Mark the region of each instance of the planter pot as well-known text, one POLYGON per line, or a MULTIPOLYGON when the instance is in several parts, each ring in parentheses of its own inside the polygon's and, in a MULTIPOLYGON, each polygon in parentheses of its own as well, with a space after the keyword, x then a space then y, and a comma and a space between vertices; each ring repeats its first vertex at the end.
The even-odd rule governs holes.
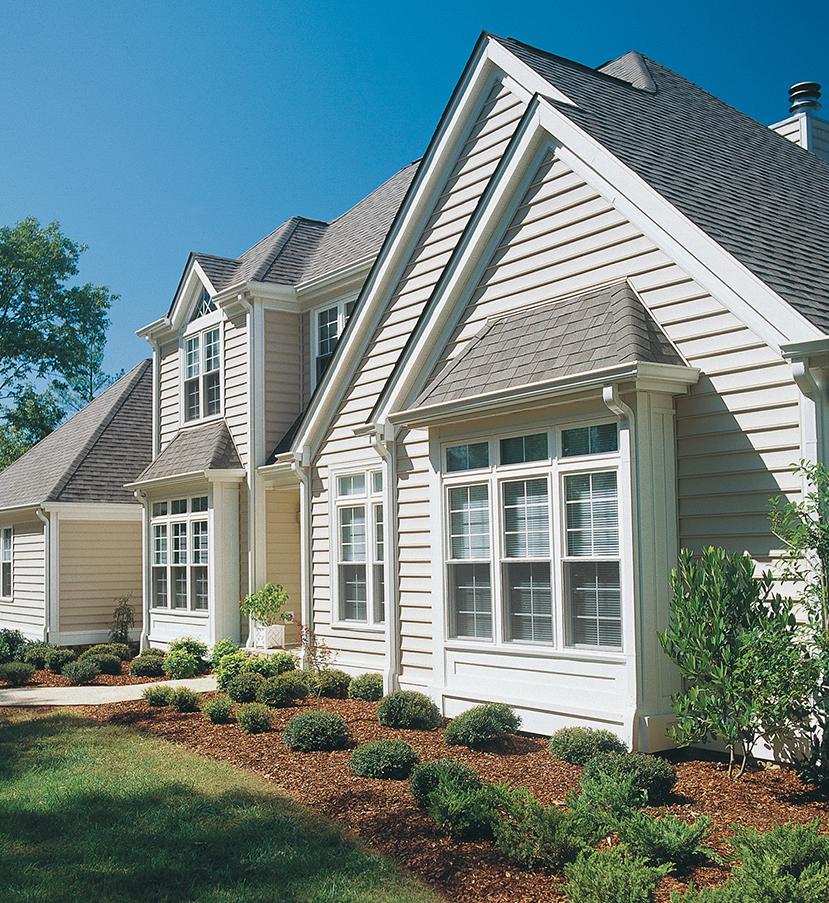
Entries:
POLYGON ((289 625, 284 624, 268 625, 263 625, 252 619, 248 647, 262 652, 286 648, 286 629, 289 625))

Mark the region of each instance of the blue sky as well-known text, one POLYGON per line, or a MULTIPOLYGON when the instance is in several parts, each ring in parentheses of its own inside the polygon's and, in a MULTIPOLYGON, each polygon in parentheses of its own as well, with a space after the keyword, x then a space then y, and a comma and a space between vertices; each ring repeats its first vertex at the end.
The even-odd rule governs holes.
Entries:
POLYGON ((769 2, 680 4, 491 2, 460 3, 167 2, 53 3, 0 1, 0 223, 9 224, 31 214, 45 222, 56 218, 70 236, 89 245, 80 274, 82 280, 106 284, 122 296, 114 311, 107 366, 126 367, 147 354, 134 330, 165 312, 190 249, 236 256, 291 214, 329 219, 344 211, 401 166, 421 155, 481 29, 517 38, 592 66, 634 48, 673 68, 761 121, 772 122, 787 115, 786 88, 797 80, 823 81, 829 106, 828 7, 815 3, 810 13, 769 2))

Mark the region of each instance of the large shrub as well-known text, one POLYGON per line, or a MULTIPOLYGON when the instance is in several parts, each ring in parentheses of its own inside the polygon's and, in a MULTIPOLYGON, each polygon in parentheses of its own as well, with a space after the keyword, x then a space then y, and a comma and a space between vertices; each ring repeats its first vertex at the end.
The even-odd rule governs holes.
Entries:
POLYGON ((148 686, 143 690, 142 695, 143 700, 150 706, 155 707, 164 707, 170 705, 173 694, 173 688, 166 685, 148 686))
POLYGON ((200 666, 200 662, 196 655, 184 648, 172 649, 164 656, 163 663, 163 670, 169 679, 182 679, 195 677, 199 672, 200 666))
POLYGON ((308 684, 306 679, 305 672, 296 670, 282 672, 274 679, 279 682, 290 694, 293 700, 305 699, 309 694, 308 684))
POLYGON ((226 692, 229 684, 231 680, 243 671, 244 667, 250 656, 242 650, 238 650, 222 656, 215 670, 217 685, 219 690, 226 692))
POLYGON ((671 792, 676 782, 676 769, 670 762, 658 756, 641 753, 626 753, 609 752, 598 754, 590 759, 585 765, 583 774, 588 777, 631 775, 635 788, 645 793, 649 804, 656 805, 663 803, 671 792))
POLYGON ((644 812, 635 812, 621 819, 617 827, 618 836, 633 854, 640 857, 654 865, 668 864, 673 871, 684 871, 700 859, 709 858, 717 860, 719 856, 703 844, 711 829, 712 819, 704 815, 689 823, 669 814, 657 819, 644 812))
POLYGON ((390 728, 405 729, 418 729, 431 730, 437 727, 442 721, 441 713, 433 701, 426 695, 413 691, 398 691, 386 695, 378 704, 377 714, 379 723, 390 728))
POLYGON ((180 712, 194 712, 199 710, 199 695, 187 687, 178 687, 173 690, 170 701, 170 705, 176 710, 180 712))
POLYGON ((129 661, 132 657, 131 650, 128 644, 115 642, 103 643, 93 645, 83 652, 79 657, 83 658, 100 654, 114 655, 123 661, 129 661))
POLYGON ((515 732, 521 726, 521 718, 512 711, 508 705, 501 703, 488 703, 471 708, 451 721, 445 731, 445 739, 448 745, 462 745, 472 749, 478 749, 506 734, 515 732))
POLYGON ((220 639, 214 646, 211 652, 210 661, 211 666, 214 671, 217 669, 221 660, 224 656, 238 651, 238 647, 236 643, 229 639, 220 639))
POLYGON ((272 718, 270 710, 267 706, 260 703, 253 702, 238 706, 236 717, 240 728, 243 732, 250 733, 262 733, 271 730, 272 726, 272 718))
MULTIPOLYGON (((292 705, 295 700, 305 698, 308 692, 307 687, 303 681, 294 676, 294 672, 287 672, 263 681, 257 692, 257 701, 273 707, 286 707, 292 705)), ((243 674, 235 679, 237 681, 247 675, 243 674)))
POLYGON ((164 674, 163 665, 163 658, 158 655, 146 653, 142 653, 131 661, 129 669, 130 675, 136 677, 160 677, 164 674))
POLYGON ((463 763, 450 759, 438 759, 430 762, 417 765, 413 770, 410 777, 410 785, 412 793, 419 806, 425 807, 429 795, 438 785, 441 780, 454 784, 460 789, 475 789, 481 786, 481 780, 473 769, 463 763))
POLYGON ((296 663, 292 655, 286 652, 278 652, 271 655, 252 655, 248 657, 242 668, 242 672, 251 672, 260 674, 264 678, 274 677, 281 673, 295 669, 296 663))
POLYGON ((82 685, 90 683, 101 673, 97 663, 94 659, 89 658, 84 660, 70 661, 62 669, 61 674, 67 678, 71 685, 82 685))
POLYGON ((561 728, 552 735, 549 742, 550 751, 554 757, 571 764, 583 765, 591 758, 601 752, 627 752, 627 748, 624 742, 615 734, 608 730, 596 729, 575 726, 561 728))
POLYGON ((26 651, 23 657, 23 661, 32 665, 36 670, 43 670, 46 666, 46 656, 48 652, 55 648, 52 644, 46 643, 33 643, 26 651))
POLYGON ((205 701, 202 706, 202 712, 208 720, 215 724, 230 722, 233 706, 232 702, 228 697, 220 695, 205 701))
POLYGON ((346 724, 339 716, 329 712, 318 711, 297 714, 290 719, 286 726, 284 737, 286 745, 294 750, 306 752, 313 751, 343 749, 349 744, 350 736, 346 724))
POLYGON ((382 675, 374 673, 367 673, 354 678, 348 686, 348 698, 366 701, 377 701, 381 699, 383 695, 384 684, 382 675))
POLYGON ((646 861, 631 854, 621 846, 617 845, 598 852, 582 852, 571 865, 565 866, 565 874, 569 880, 564 890, 567 899, 573 903, 650 903, 657 883, 669 870, 669 866, 651 866, 646 861))
POLYGON ((412 770, 418 763, 418 757, 414 749, 402 740, 378 740, 362 744, 355 749, 350 756, 349 767, 354 774, 365 777, 387 779, 404 779, 409 776, 412 770))
POLYGON ((76 658, 76 654, 72 649, 64 648, 54 648, 45 653, 44 662, 47 669, 54 673, 62 673, 66 664, 73 662, 76 658))
POLYGON ((12 661, 0 664, 0 681, 4 681, 13 686, 21 686, 30 682, 34 674, 35 670, 34 666, 30 663, 19 661, 12 661))
POLYGON ((494 799, 495 791, 491 785, 483 785, 473 788, 463 788, 453 781, 440 777, 437 785, 427 796, 425 808, 440 830, 457 839, 471 839, 489 837, 492 831, 492 824, 495 817, 494 799))
POLYGON ((11 661, 25 661, 25 654, 30 644, 21 631, 5 628, 0 630, 0 663, 11 661))
POLYGON ((265 682, 265 678, 261 674, 253 672, 243 672, 236 675, 229 683, 226 688, 227 694, 233 701, 241 703, 249 703, 255 701, 260 689, 265 682))
POLYGON ((99 653, 95 654, 82 656, 78 661, 84 661, 88 660, 96 663, 101 674, 118 675, 121 673, 122 660, 117 655, 105 653, 99 653))
POLYGON ((351 680, 350 674, 338 669, 326 669, 320 671, 308 672, 309 689, 315 696, 334 698, 346 698, 351 680))

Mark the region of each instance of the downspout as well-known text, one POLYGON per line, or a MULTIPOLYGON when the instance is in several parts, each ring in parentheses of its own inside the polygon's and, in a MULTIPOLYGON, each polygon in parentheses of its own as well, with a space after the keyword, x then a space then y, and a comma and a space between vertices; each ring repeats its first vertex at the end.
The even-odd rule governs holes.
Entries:
MULTIPOLYGON (((813 463, 823 463, 825 456, 823 439, 825 426, 824 397, 825 397, 823 381, 818 382, 813 371, 805 360, 795 360, 791 362, 792 376, 805 401, 811 405, 811 412, 802 412, 801 417, 801 448, 804 459, 813 463)), ((804 493, 809 491, 804 479, 804 493)))
POLYGON ((386 666, 385 685, 387 693, 398 690, 401 667, 398 564, 397 496, 396 441, 397 427, 386 421, 372 436, 371 443, 384 462, 384 535, 386 584, 386 666))
POLYGON ((150 558, 152 554, 152 548, 150 532, 150 519, 146 494, 140 490, 134 490, 134 496, 142 507, 142 625, 139 649, 142 651, 148 648, 149 644, 150 617, 151 599, 150 558))
POLYGON ((49 642, 51 633, 53 613, 52 612, 51 569, 50 559, 51 555, 51 539, 50 518, 40 507, 35 510, 36 517, 44 524, 44 615, 43 642, 49 642))
MULTIPOLYGON (((304 447, 291 463, 291 468, 300 483, 300 530, 301 624, 303 628, 313 629, 313 617, 311 567, 311 480, 309 471, 310 459, 310 453, 308 448, 304 447)), ((300 654, 304 657, 304 648, 300 654)))

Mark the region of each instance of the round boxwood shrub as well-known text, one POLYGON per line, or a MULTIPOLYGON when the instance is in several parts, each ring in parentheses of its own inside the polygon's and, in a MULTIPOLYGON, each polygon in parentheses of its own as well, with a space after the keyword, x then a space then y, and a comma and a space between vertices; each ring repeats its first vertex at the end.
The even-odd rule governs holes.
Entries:
POLYGON ((237 711, 236 716, 241 730, 247 733, 261 733, 271 730, 272 726, 272 718, 270 710, 266 705, 254 702, 240 705, 237 711))
POLYGON ((232 700, 239 703, 249 703, 256 700, 259 690, 265 682, 265 678, 260 674, 253 672, 244 672, 235 676, 226 687, 227 693, 232 700))
POLYGON ((142 693, 142 699, 149 705, 155 707, 162 707, 170 705, 173 694, 173 689, 167 685, 147 686, 142 693))
POLYGON ((100 674, 100 670, 96 661, 92 657, 84 660, 70 661, 62 668, 61 674, 69 679, 70 685, 82 685, 90 683, 100 674))
POLYGON ((48 652, 55 648, 52 644, 44 643, 35 643, 28 648, 23 657, 24 662, 30 664, 37 670, 43 670, 46 666, 46 656, 48 652))
POLYGON ((170 704, 176 711, 183 712, 193 712, 198 711, 200 707, 198 695, 190 689, 185 687, 176 687, 172 692, 170 704))
POLYGON ((226 692, 230 681, 243 671, 246 662, 249 660, 250 656, 242 650, 238 650, 222 656, 215 671, 217 686, 219 690, 226 692))
POLYGON ((73 650, 65 648, 55 648, 48 651, 44 657, 46 668, 54 673, 63 673, 63 669, 66 664, 75 661, 76 655, 73 650))
POLYGON ((305 698, 308 692, 306 685, 300 680, 290 679, 292 673, 287 673, 266 679, 260 686, 257 695, 257 701, 273 707, 286 707, 292 705, 295 700, 305 698))
POLYGON ((346 698, 351 680, 351 676, 339 669, 327 669, 322 671, 310 672, 308 679, 310 690, 315 696, 334 698, 346 698))
POLYGON ((165 650, 158 648, 152 647, 148 647, 139 654, 146 656, 155 656, 163 659, 166 654, 165 650))
POLYGON ((35 668, 31 663, 19 661, 13 661, 0 664, 0 680, 5 681, 12 686, 21 686, 29 683, 35 673, 35 668))
POLYGON ((79 658, 84 658, 101 654, 116 655, 121 661, 127 661, 132 658, 131 651, 129 645, 122 643, 102 643, 91 646, 80 655, 79 658))
POLYGON ((221 660, 224 656, 238 651, 238 645, 229 639, 220 639, 214 646, 211 653, 210 664, 214 671, 218 667, 221 660))
POLYGON ((230 721, 233 705, 231 700, 226 696, 220 695, 205 701, 202 706, 202 711, 207 719, 213 723, 226 723, 230 721))
POLYGON ((589 778, 631 776, 634 788, 647 794, 648 804, 655 805, 662 803, 671 792, 676 782, 676 770, 670 762, 657 756, 640 753, 603 752, 593 757, 584 765, 583 778, 589 778))
POLYGON ((163 660, 163 669, 168 678, 173 679, 182 679, 195 677, 199 672, 199 659, 191 652, 183 648, 178 649, 171 649, 165 656, 163 660))
POLYGON ((163 658, 158 655, 145 653, 138 656, 130 662, 129 673, 135 677, 160 677, 164 674, 163 665, 163 658))
POLYGON ((432 730, 441 723, 442 717, 438 708, 428 696, 415 691, 398 691, 389 694, 379 701, 377 712, 379 723, 388 727, 400 729, 417 729, 432 730))
POLYGON ((437 759, 430 762, 417 765, 413 770, 410 776, 410 785, 412 793, 419 806, 424 807, 430 794, 438 785, 441 780, 452 782, 461 789, 471 790, 480 787, 482 783, 476 772, 467 765, 452 759, 437 759))
POLYGON ((286 726, 284 737, 286 745, 294 750, 306 752, 313 751, 326 751, 346 748, 350 739, 348 728, 341 717, 333 713, 318 711, 297 714, 290 719, 286 726))
POLYGON ((116 655, 104 653, 100 653, 87 656, 82 656, 78 661, 84 661, 89 660, 95 662, 98 666, 100 673, 111 675, 119 675, 121 672, 122 660, 116 655))
POLYGON ((308 683, 304 672, 294 670, 281 673, 276 679, 289 689, 292 699, 296 700, 305 699, 309 694, 308 683))
POLYGON ((506 734, 515 732, 521 726, 521 718, 512 711, 508 705, 501 703, 489 703, 473 707, 452 720, 445 730, 445 739, 448 745, 461 745, 473 749, 477 749, 506 734))
POLYGON ((365 777, 387 779, 404 779, 409 776, 412 770, 418 763, 419 759, 414 749, 402 740, 379 740, 362 744, 353 751, 349 760, 349 768, 354 774, 365 777))
POLYGON ((597 754, 606 752, 627 753, 627 748, 624 742, 615 734, 609 730, 595 729, 584 727, 564 727, 555 732, 550 739, 549 748, 552 755, 556 758, 571 764, 582 765, 597 754))
POLYGON ((348 694, 349 698, 367 701, 377 701, 381 699, 383 695, 384 684, 382 674, 367 673, 359 676, 351 681, 348 690, 348 694))
POLYGON ((275 677, 279 674, 294 670, 297 662, 289 652, 278 652, 270 655, 249 656, 242 667, 242 672, 253 672, 261 674, 265 678, 275 677))
POLYGON ((0 630, 0 662, 25 662, 25 653, 30 645, 30 641, 26 639, 21 631, 5 628, 0 630))

